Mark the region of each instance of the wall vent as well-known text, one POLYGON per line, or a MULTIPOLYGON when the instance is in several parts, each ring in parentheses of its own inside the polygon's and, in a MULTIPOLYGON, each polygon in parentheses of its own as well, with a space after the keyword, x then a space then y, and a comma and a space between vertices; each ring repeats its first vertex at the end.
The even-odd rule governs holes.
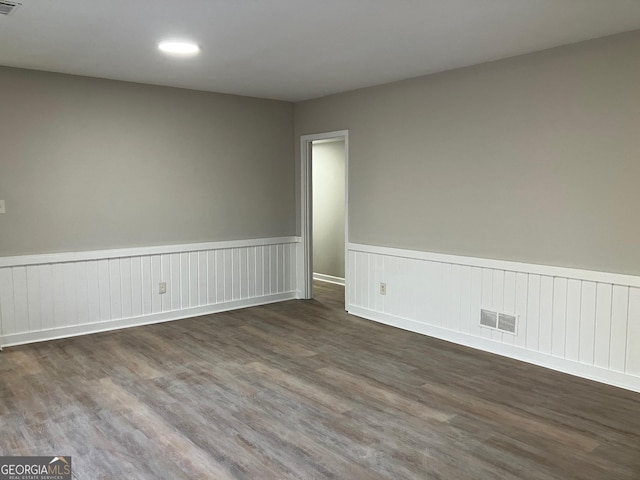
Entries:
POLYGON ((493 328, 497 328, 497 313, 489 310, 481 309, 480 325, 493 328))
POLYGON ((12 14, 21 4, 13 2, 9 2, 2 0, 0 0, 0 15, 4 15, 6 16, 12 14))
POLYGON ((506 332, 516 334, 516 316, 502 313, 498 313, 498 330, 504 331, 506 332))
POLYGON ((512 334, 516 334, 517 328, 517 315, 502 312, 499 312, 487 309, 481 309, 480 314, 480 325, 489 328, 512 334))

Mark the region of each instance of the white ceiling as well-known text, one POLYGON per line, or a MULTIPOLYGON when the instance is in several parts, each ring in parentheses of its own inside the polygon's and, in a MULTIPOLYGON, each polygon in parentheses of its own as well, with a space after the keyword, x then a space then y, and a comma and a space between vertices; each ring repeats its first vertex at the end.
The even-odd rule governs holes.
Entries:
POLYGON ((0 64, 4 65, 116 79, 295 101, 455 68, 640 28, 640 0, 109 0, 22 0, 22 6, 9 17, 0 16, 0 64), (155 48, 161 39, 176 37, 196 40, 203 50, 197 58, 179 59, 164 56, 155 48))

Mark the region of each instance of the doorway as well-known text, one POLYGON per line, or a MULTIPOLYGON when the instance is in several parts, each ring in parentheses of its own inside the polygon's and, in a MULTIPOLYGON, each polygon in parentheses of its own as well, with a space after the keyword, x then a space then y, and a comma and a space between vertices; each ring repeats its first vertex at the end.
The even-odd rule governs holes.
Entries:
POLYGON ((348 303, 348 259, 347 255, 348 229, 348 131, 344 130, 310 135, 301 136, 301 215, 302 239, 300 261, 298 270, 301 288, 301 297, 307 299, 313 298, 313 279, 337 283, 345 285, 345 310, 348 303))

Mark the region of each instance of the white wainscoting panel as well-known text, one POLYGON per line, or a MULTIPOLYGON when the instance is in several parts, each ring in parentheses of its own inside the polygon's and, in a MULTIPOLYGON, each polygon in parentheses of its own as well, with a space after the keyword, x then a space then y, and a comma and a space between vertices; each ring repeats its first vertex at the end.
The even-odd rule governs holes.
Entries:
POLYGON ((350 275, 348 311, 353 314, 391 325, 636 391, 640 391, 640 278, 633 276, 430 253, 356 244, 348 244, 350 275), (480 307, 517 314, 516 335, 479 326, 480 307), (380 295, 380 282, 386 283, 386 295, 380 295))
POLYGON ((183 318, 296 298, 296 253, 299 237, 274 238, 161 247, 140 248, 46 255, 36 255, 0 258, 0 345, 7 346, 183 318), (159 295, 159 282, 167 282, 167 294, 159 295))

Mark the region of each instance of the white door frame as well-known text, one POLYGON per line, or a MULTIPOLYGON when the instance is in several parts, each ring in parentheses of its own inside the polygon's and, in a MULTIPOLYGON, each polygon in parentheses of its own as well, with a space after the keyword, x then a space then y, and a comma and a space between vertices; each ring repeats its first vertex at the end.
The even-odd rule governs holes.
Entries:
POLYGON ((308 299, 312 298, 312 291, 313 261, 312 254, 313 250, 312 243, 312 197, 311 146, 313 141, 340 137, 344 139, 345 149, 345 240, 344 244, 345 252, 345 309, 348 304, 349 276, 347 246, 349 238, 348 180, 349 166, 349 130, 340 130, 322 133, 305 135, 300 136, 301 158, 300 170, 301 174, 301 197, 300 214, 301 236, 302 240, 298 258, 298 282, 301 298, 308 299))

